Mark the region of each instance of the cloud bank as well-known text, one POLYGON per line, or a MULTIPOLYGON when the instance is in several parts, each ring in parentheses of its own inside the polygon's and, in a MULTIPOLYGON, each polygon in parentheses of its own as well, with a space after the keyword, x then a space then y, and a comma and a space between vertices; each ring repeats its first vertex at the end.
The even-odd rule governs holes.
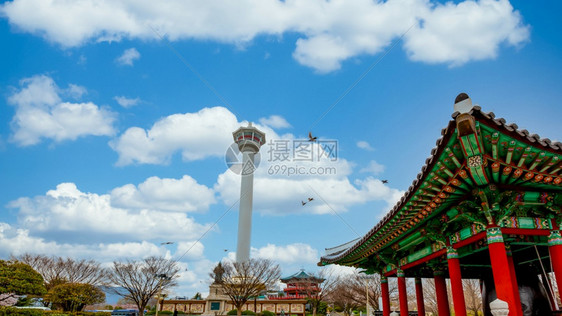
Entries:
MULTIPOLYGON (((125 39, 160 40, 162 36, 172 41, 189 39, 210 40, 238 45, 246 45, 259 36, 279 36, 287 33, 298 34, 293 55, 296 61, 321 73, 325 73, 339 69, 344 61, 357 56, 377 54, 388 48, 393 41, 402 40, 404 49, 411 60, 429 63, 441 63, 456 66, 475 60, 495 58, 501 45, 518 46, 529 40, 529 27, 508 0, 488 0, 439 3, 426 0, 392 0, 382 1, 360 0, 299 0, 281 1, 277 0, 205 1, 168 1, 164 4, 148 0, 130 1, 103 1, 87 0, 78 2, 66 1, 15 0, 0 5, 0 13, 8 19, 11 24, 19 30, 39 35, 49 41, 65 47, 74 47, 93 42, 118 41, 125 39)), ((124 58, 125 64, 132 63, 134 59, 124 58)))

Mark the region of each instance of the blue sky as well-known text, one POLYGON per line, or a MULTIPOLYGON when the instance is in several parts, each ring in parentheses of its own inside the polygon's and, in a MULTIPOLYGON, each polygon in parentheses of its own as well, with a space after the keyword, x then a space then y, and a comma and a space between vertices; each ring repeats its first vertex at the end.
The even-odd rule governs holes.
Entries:
POLYGON ((0 31, 2 38, 0 85, 0 258, 27 252, 95 259, 106 263, 158 254, 180 260, 183 268, 176 294, 184 296, 207 291, 208 273, 219 260, 235 257, 238 210, 239 176, 228 170, 223 157, 232 140, 231 132, 249 120, 265 132, 267 141, 297 143, 311 133, 337 146, 337 161, 326 159, 273 161, 274 147, 264 146, 255 181, 252 256, 273 259, 281 265, 284 276, 303 268, 313 273, 323 250, 363 235, 378 222, 407 189, 420 170, 453 111, 453 100, 459 92, 467 92, 480 107, 541 136, 560 141, 562 45, 559 3, 549 3, 550 9, 529 1, 466 1, 444 2, 413 0, 377 2, 363 0, 221 1, 141 1, 81 2, 17 0, 0 4, 0 31), (297 167, 303 170, 330 170, 331 175, 280 175, 281 169, 297 167), (303 207, 301 201, 310 197, 315 199, 303 207))

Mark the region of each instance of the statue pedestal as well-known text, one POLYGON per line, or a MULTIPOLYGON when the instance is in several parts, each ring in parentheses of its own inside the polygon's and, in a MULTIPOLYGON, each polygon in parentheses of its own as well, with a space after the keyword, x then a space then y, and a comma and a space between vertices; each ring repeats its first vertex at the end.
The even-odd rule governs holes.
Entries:
POLYGON ((230 298, 224 294, 224 290, 222 285, 214 283, 209 286, 209 294, 206 299, 207 303, 206 304, 205 311, 201 316, 206 316, 225 315, 229 311, 225 311, 226 303, 230 298))

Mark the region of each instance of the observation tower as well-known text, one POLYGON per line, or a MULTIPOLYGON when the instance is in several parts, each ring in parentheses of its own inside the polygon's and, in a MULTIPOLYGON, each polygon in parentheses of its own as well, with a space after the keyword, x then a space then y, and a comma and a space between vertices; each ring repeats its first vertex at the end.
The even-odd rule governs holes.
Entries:
POLYGON ((249 260, 252 214, 253 192, 253 174, 256 168, 254 164, 254 156, 259 152, 260 148, 265 142, 265 133, 260 131, 249 123, 247 127, 241 127, 233 132, 234 142, 237 144, 242 156, 241 185, 239 211, 238 236, 236 259, 237 262, 243 262, 249 260))

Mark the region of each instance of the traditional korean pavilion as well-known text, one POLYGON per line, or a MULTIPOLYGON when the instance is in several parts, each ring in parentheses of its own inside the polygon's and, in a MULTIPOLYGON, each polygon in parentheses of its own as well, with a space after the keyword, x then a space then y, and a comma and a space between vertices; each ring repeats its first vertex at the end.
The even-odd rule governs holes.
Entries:
MULTIPOLYGON (((432 278, 435 284, 439 315, 450 315, 445 278, 450 278, 454 312, 456 316, 466 315, 462 278, 484 280, 485 296, 507 302, 510 315, 540 315, 527 313, 528 308, 544 308, 549 304, 552 310, 557 310, 554 286, 545 275, 554 272, 559 290, 562 290, 562 238, 560 232, 562 221, 562 144, 538 136, 483 111, 477 106, 473 106, 469 97, 463 93, 456 98, 452 117, 422 169, 405 194, 380 222, 361 238, 327 250, 326 255, 320 259, 319 265, 335 264, 364 268, 368 274, 377 273, 382 276, 382 297, 383 315, 390 315, 390 304, 387 278, 396 276, 398 284, 400 315, 408 315, 407 293, 405 278, 415 278, 418 314, 425 315, 421 278, 432 278), (546 302, 529 306, 523 289, 530 281, 546 288, 546 302)), ((561 133, 553 136, 560 139, 561 133)))
POLYGON ((320 291, 319 285, 325 280, 306 273, 303 269, 301 271, 294 274, 285 278, 281 278, 281 282, 286 284, 286 288, 283 290, 286 295, 282 298, 293 299, 305 299, 309 297, 313 297, 317 295, 320 291))

